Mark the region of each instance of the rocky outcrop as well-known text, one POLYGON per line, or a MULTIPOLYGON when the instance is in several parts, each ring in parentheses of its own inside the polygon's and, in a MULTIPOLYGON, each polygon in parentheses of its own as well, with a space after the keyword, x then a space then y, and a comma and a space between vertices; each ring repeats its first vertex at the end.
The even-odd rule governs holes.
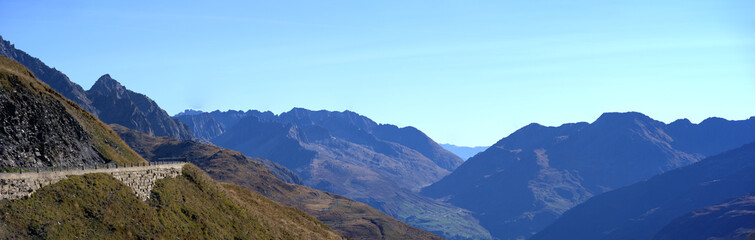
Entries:
POLYGON ((18 63, 4 57, 0 57, 0 168, 23 168, 53 166, 76 166, 82 164, 95 164, 113 161, 121 163, 143 161, 105 125, 74 103, 66 99, 48 86, 35 78, 31 72, 18 63))
POLYGON ((80 164, 86 164, 103 163, 109 161, 98 153, 91 143, 91 138, 73 116, 67 113, 65 106, 57 99, 49 96, 41 96, 37 93, 38 89, 29 88, 22 82, 18 76, 6 75, 3 80, 4 87, 0 89, 0 132, 0 168, 59 166, 72 166, 80 164))

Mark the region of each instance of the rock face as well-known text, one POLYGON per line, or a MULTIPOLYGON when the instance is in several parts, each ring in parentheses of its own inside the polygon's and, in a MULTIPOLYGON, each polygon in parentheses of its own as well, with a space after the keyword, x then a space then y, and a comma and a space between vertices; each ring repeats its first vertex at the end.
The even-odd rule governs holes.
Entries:
POLYGON ((239 151, 246 155, 269 159, 292 170, 301 176, 306 186, 346 196, 374 207, 412 225, 448 237, 483 239, 491 237, 465 210, 446 204, 440 203, 417 194, 416 190, 433 182, 448 174, 450 170, 462 163, 461 159, 444 149, 420 131, 412 127, 400 128, 390 125, 378 124, 368 118, 352 112, 313 111, 296 108, 276 116, 270 112, 248 111, 233 111, 223 112, 215 111, 210 113, 225 129, 224 133, 210 140, 217 145, 239 151), (438 220, 437 215, 446 215, 446 219, 438 220))
POLYGON ((16 48, 9 42, 3 40, 0 36, 0 54, 24 65, 28 68, 42 81, 67 98, 75 102, 85 110, 109 124, 114 123, 129 127, 145 133, 157 136, 169 136, 181 139, 191 139, 193 135, 188 127, 173 119, 153 101, 144 95, 130 91, 106 74, 101 77, 89 91, 84 91, 82 87, 68 79, 68 77, 59 71, 46 65, 41 61, 16 48))
POLYGON ((202 139, 209 140, 214 138, 224 133, 226 128, 210 114, 202 112, 203 113, 178 115, 173 118, 178 120, 187 126, 193 133, 195 137, 202 139))
POLYGON ((532 124, 520 129, 464 163, 451 174, 421 192, 427 196, 444 199, 453 204, 473 211, 483 225, 496 237, 503 239, 525 238, 542 229, 567 210, 595 195, 633 183, 660 173, 696 162, 708 154, 720 152, 755 140, 755 117, 743 121, 707 120, 698 125, 678 122, 667 125, 639 113, 605 113, 593 123, 576 123, 553 127, 532 124), (697 146, 706 145, 706 141, 711 143, 701 151, 694 151, 697 146))
POLYGON ((92 104, 95 108, 100 110, 99 118, 104 122, 111 124, 118 124, 142 132, 155 136, 169 136, 181 139, 189 139, 193 138, 191 131, 184 125, 178 121, 172 118, 152 100, 148 97, 142 94, 136 93, 127 89, 107 74, 105 74, 97 80, 90 90, 87 91, 87 96, 92 100, 92 104))
POLYGON ((0 58, 0 168, 24 168, 54 166, 77 166, 81 164, 93 164, 114 161, 121 163, 143 161, 106 126, 74 103, 68 100, 34 77, 32 73, 21 65, 4 57, 0 58))
MULTIPOLYGON (((741 147, 703 160, 697 163, 661 174, 641 182, 599 195, 567 211, 555 222, 530 239, 541 239, 649 239, 673 220, 693 210, 719 204, 755 191, 755 142, 741 147)), ((687 229, 685 231, 699 231, 702 235, 706 229, 716 229, 715 224, 701 228, 687 229)), ((721 223, 731 218, 725 217, 715 219, 721 223)), ((709 217, 701 216, 704 220, 709 217)))
POLYGON ((660 240, 685 239, 691 240, 696 239, 704 240, 707 239, 742 239, 755 238, 755 193, 749 193, 723 203, 714 205, 698 209, 677 218, 667 225, 655 235, 654 239, 660 240))
POLYGON ((193 141, 184 141, 166 137, 151 137, 117 125, 112 125, 115 130, 138 152, 148 159, 155 159, 168 156, 187 156, 189 161, 206 171, 210 176, 219 181, 232 183, 265 196, 281 204, 299 209, 315 217, 343 235, 353 239, 440 239, 440 237, 425 231, 412 227, 362 203, 337 195, 309 188, 301 185, 285 183, 259 163, 267 160, 257 158, 253 159, 248 158, 239 152, 193 141))
POLYGON ((14 45, 0 37, 0 55, 16 61, 25 66, 34 73, 37 78, 46 83, 56 91, 60 93, 65 97, 75 102, 84 109, 97 116, 97 112, 95 108, 91 106, 91 102, 88 98, 83 88, 77 84, 72 82, 65 74, 53 68, 51 68, 37 58, 31 56, 22 50, 16 49, 14 45))

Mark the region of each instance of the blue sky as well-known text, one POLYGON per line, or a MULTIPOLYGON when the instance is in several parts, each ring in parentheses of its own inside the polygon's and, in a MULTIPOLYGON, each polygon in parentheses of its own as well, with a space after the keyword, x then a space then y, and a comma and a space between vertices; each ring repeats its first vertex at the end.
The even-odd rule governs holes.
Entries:
POLYGON ((489 145, 532 121, 547 125, 594 120, 604 111, 639 111, 666 123, 682 117, 697 122, 712 116, 743 120, 755 114, 755 13, 755 1, 574 1, 127 1, 0 1, 0 36, 66 74, 87 90, 101 74, 108 73, 131 89, 151 97, 172 115, 188 108, 204 110, 253 109, 283 112, 295 107, 359 112, 378 122, 417 127, 439 142, 470 146, 489 145))

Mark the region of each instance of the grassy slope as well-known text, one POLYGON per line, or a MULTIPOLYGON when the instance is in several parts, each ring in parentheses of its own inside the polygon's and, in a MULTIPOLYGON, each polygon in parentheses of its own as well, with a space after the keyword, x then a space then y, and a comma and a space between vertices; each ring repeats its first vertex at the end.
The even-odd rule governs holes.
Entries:
POLYGON ((281 206, 259 195, 233 185, 216 183, 198 168, 188 164, 180 177, 157 180, 151 199, 146 202, 139 200, 130 188, 107 174, 91 174, 70 177, 55 184, 44 187, 27 199, 0 202, 0 236, 14 236, 19 238, 90 239, 167 239, 171 238, 192 239, 342 239, 339 235, 317 220, 296 209, 281 206))
POLYGON ((165 137, 154 137, 139 133, 117 125, 110 125, 132 148, 148 159, 171 156, 186 156, 190 161, 206 171, 211 176, 218 181, 229 182, 261 194, 281 204, 302 210, 310 214, 345 236, 356 239, 441 239, 430 233, 413 227, 367 205, 341 196, 309 188, 304 186, 286 183, 278 179, 260 164, 238 152, 211 145, 202 144, 191 141, 183 141, 165 137))
POLYGON ((75 103, 67 99, 43 82, 36 79, 32 72, 27 69, 22 65, 10 59, 0 56, 0 87, 8 91, 12 91, 11 85, 8 81, 11 76, 17 76, 24 86, 31 89, 41 97, 45 97, 54 99, 58 101, 65 107, 67 112, 77 120, 90 136, 95 149, 106 158, 120 164, 145 162, 144 160, 123 142, 110 128, 88 112, 80 107, 75 103))

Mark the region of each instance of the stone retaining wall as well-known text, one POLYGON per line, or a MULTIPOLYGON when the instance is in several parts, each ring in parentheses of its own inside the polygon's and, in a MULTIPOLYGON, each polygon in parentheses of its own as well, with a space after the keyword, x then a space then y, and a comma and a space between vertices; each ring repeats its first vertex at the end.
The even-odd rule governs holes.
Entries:
POLYGON ((144 200, 148 199, 152 188, 156 180, 168 177, 175 177, 181 174, 182 169, 185 163, 173 163, 171 164, 165 164, 146 166, 126 167, 103 169, 70 170, 66 171, 13 173, 0 173, 0 199, 16 199, 29 196, 38 189, 44 186, 55 183, 72 175, 83 175, 89 173, 107 173, 111 175, 133 189, 139 198, 144 200))

